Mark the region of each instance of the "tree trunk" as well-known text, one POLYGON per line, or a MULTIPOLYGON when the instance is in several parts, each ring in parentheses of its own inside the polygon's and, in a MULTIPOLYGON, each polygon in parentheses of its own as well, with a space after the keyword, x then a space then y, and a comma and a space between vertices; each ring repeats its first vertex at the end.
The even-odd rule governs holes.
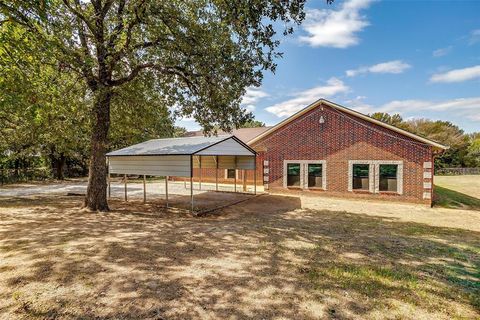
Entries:
POLYGON ((84 206, 93 211, 108 211, 107 194, 107 180, 106 153, 108 142, 108 134, 110 123, 110 106, 112 93, 110 88, 101 87, 94 91, 95 99, 93 109, 94 117, 91 140, 91 151, 89 169, 89 178, 86 196, 84 206))
POLYGON ((64 180, 64 168, 66 160, 65 156, 62 153, 59 158, 56 159, 56 179, 59 180, 64 180))

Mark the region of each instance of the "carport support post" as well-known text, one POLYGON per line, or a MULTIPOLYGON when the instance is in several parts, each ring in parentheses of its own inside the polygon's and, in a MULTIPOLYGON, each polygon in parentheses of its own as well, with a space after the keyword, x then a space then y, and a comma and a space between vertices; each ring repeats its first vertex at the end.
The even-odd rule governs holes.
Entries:
POLYGON ((191 206, 191 210, 190 210, 193 215, 194 204, 193 189, 193 157, 191 154, 190 159, 190 186, 191 206))
POLYGON ((165 182, 166 196, 166 206, 168 209, 168 178, 170 177, 166 176, 165 178, 165 182))
POLYGON ((243 182, 242 180, 243 185, 242 188, 243 192, 246 192, 247 190, 246 174, 246 170, 244 169, 242 169, 242 176, 243 182))
POLYGON ((234 171, 235 169, 234 178, 234 192, 236 192, 236 184, 237 170, 236 166, 237 162, 237 158, 238 157, 234 156, 234 171))
POLYGON ((111 175, 109 171, 108 176, 108 198, 112 197, 111 196, 111 175))
POLYGON ((215 156, 216 166, 215 178, 216 184, 216 190, 218 193, 218 166, 219 168, 218 163, 218 156, 215 156))
POLYGON ((127 176, 125 173, 124 178, 124 193, 125 191, 124 199, 125 201, 129 201, 127 199, 127 176))
POLYGON ((256 154, 254 157, 254 193, 256 196, 256 189, 257 181, 256 177, 257 179, 256 163, 256 154))
POLYGON ((143 186, 144 196, 143 203, 146 203, 146 175, 143 175, 143 186))
POLYGON ((200 155, 198 156, 199 166, 199 190, 201 190, 202 184, 202 167, 201 162, 202 156, 200 155))

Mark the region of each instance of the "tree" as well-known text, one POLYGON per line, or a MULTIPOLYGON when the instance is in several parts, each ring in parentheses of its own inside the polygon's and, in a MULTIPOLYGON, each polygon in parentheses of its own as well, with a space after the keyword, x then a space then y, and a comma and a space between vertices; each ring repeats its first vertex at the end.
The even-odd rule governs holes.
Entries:
POLYGON ((479 167, 480 165, 480 132, 476 132, 468 135, 469 141, 469 145, 467 149, 467 166, 470 167, 479 167))
POLYGON ((377 112, 370 115, 369 116, 373 118, 383 122, 405 130, 408 130, 408 126, 404 121, 400 114, 395 114, 391 115, 387 113, 383 112, 377 112))
MULTIPOLYGON (((92 104, 89 120, 91 127, 89 181, 84 205, 92 210, 108 210, 106 195, 106 174, 105 155, 108 145, 112 99, 121 91, 121 87, 133 81, 146 72, 151 72, 156 84, 169 106, 178 108, 178 113, 187 116, 193 116, 207 132, 216 126, 227 131, 234 125, 244 122, 252 116, 239 107, 246 87, 260 85, 263 70, 275 70, 275 59, 281 55, 276 49, 279 43, 273 24, 275 20, 298 23, 304 19, 304 0, 269 1, 259 0, 246 2, 215 0, 167 1, 143 0, 138 1, 116 0, 94 0, 90 2, 75 0, 40 1, 36 2, 16 0, 12 1, 0 1, 0 12, 7 19, 2 19, 2 23, 15 23, 25 28, 43 49, 39 51, 55 58, 61 69, 79 74, 90 89, 92 104)), ((294 29, 287 24, 283 34, 291 33, 294 29)))
MULTIPOLYGON (((87 172, 88 148, 88 138, 90 134, 90 128, 86 111, 91 103, 91 97, 86 86, 75 73, 61 72, 52 59, 31 55, 39 50, 31 39, 29 33, 15 25, 9 24, 0 29, 0 69, 2 73, 0 80, 0 91, 6 94, 0 101, 0 155, 4 154, 3 162, 6 166, 19 168, 22 164, 28 166, 49 162, 57 179, 63 179, 64 169, 66 165, 75 163, 81 167, 83 172, 87 172), (41 161, 32 162, 33 158, 41 161)), ((148 73, 144 73, 135 80, 123 86, 121 91, 112 98, 112 118, 115 125, 111 128, 109 137, 112 148, 119 148, 148 139, 175 135, 179 129, 174 127, 174 119, 164 102, 148 73)))
POLYGON ((262 122, 257 120, 252 119, 252 120, 246 122, 240 125, 240 128, 250 128, 265 127, 265 123, 262 122))
POLYGON ((435 121, 427 119, 415 119, 407 121, 407 124, 409 128, 408 130, 414 133, 440 143, 449 146, 450 148, 437 157, 435 163, 437 167, 454 166, 465 166, 465 158, 467 151, 466 151, 469 143, 468 138, 464 133, 464 131, 457 126, 448 121, 441 121, 439 120, 435 121))

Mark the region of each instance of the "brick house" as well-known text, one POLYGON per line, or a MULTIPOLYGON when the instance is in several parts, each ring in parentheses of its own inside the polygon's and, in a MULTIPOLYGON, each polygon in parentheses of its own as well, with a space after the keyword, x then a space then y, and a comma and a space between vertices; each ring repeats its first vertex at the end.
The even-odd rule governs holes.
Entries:
MULTIPOLYGON (((272 127, 244 129, 235 130, 233 134, 257 151, 257 183, 263 183, 266 190, 301 190, 320 194, 347 197, 394 200, 431 204, 433 191, 433 158, 448 148, 438 143, 387 124, 345 107, 324 99, 320 99, 302 110, 272 127)), ((223 170, 220 174, 220 182, 231 182, 232 179, 248 181, 253 181, 253 172, 236 172, 236 170, 223 170)), ((201 176, 204 182, 215 178, 215 169, 196 169, 196 180, 201 176)), ((198 135, 202 132, 193 132, 188 135, 198 135)))

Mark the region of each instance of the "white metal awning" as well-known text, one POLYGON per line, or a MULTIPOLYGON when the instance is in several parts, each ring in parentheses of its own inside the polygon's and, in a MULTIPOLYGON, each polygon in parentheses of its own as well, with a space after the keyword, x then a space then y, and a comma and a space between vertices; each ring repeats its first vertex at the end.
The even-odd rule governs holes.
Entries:
MULTIPOLYGON (((146 201, 146 183, 145 176, 166 176, 165 183, 167 204, 168 208, 168 177, 190 177, 191 212, 194 212, 193 199, 193 168, 211 168, 220 169, 231 169, 256 170, 256 152, 232 134, 214 137, 189 137, 151 140, 108 153, 109 193, 110 196, 110 174, 125 174, 125 200, 127 200, 127 174, 144 175, 144 201, 146 201)), ((254 192, 256 195, 256 172, 254 178, 254 192)), ((216 183, 218 191, 218 176, 216 183)))
POLYGON ((255 151, 246 145, 240 140, 234 136, 229 135, 214 137, 189 137, 151 140, 108 153, 107 155, 109 162, 109 173, 120 174, 133 174, 159 176, 168 176, 191 177, 193 169, 197 167, 208 168, 237 169, 249 169, 253 170, 255 167, 255 151))

